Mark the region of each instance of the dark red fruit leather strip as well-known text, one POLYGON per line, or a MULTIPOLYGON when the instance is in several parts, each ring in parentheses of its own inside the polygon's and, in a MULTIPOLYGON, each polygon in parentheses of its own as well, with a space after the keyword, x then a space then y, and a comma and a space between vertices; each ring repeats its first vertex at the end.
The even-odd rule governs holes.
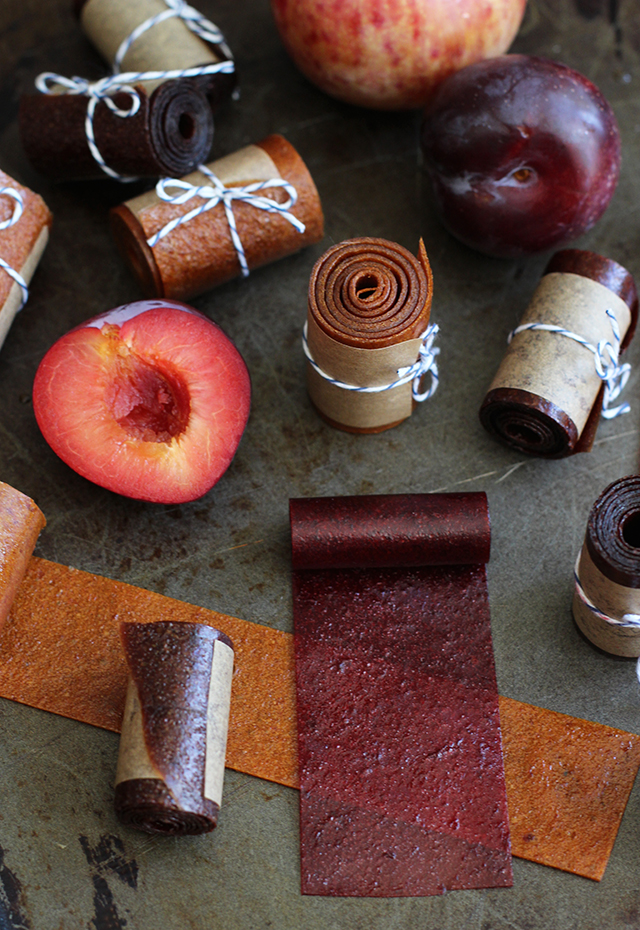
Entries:
MULTIPOLYGON (((365 552, 372 538, 384 539, 390 563, 394 563, 393 500, 398 514, 406 511, 409 503, 422 514, 422 532, 438 562, 438 549, 433 540, 445 537, 448 524, 458 533, 468 515, 468 550, 461 544, 451 548, 455 560, 480 563, 379 569, 379 549, 372 547, 375 568, 293 569, 293 587, 301 807, 302 892, 308 894, 363 896, 431 895, 455 888, 507 886, 513 884, 497 693, 484 562, 489 549, 489 522, 484 494, 371 497, 368 514, 365 498, 321 499, 291 502, 293 553, 303 535, 306 563, 313 562, 304 518, 313 511, 318 547, 322 550, 322 508, 332 534, 338 513, 344 522, 352 505, 351 546, 360 519, 365 552)), ((335 563, 340 564, 339 534, 333 534, 335 563)))

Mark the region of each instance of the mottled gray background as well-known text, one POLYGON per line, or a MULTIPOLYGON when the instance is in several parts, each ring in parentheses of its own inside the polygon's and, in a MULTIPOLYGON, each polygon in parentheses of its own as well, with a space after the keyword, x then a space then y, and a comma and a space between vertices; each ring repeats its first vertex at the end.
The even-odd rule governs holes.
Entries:
MULTIPOLYGON (((235 340, 250 369, 254 391, 251 418, 237 456, 220 483, 200 501, 177 507, 132 502, 95 487, 68 469, 48 448, 35 425, 30 397, 35 368, 51 342, 82 320, 140 295, 110 240, 105 211, 131 194, 111 182, 52 185, 24 163, 16 121, 18 96, 42 69, 97 78, 104 68, 72 16, 70 0, 2 0, 0 7, 0 167, 42 194, 56 216, 52 238, 33 282, 31 296, 0 353, 0 478, 34 498, 49 520, 36 549, 39 555, 280 629, 291 630, 287 503, 290 496, 450 490, 486 490, 494 529, 489 581, 498 682, 504 695, 637 732, 640 728, 640 695, 632 662, 604 656, 579 637, 571 619, 572 568, 593 500, 612 479, 638 470, 640 341, 628 353, 635 366, 626 392, 633 412, 601 426, 591 454, 554 462, 527 459, 494 443, 480 427, 476 412, 503 353, 507 332, 516 325, 548 257, 511 262, 481 258, 446 235, 435 218, 417 144, 418 115, 372 113, 335 102, 305 82, 285 55, 265 0, 200 0, 198 7, 222 27, 238 59, 242 99, 219 116, 213 154, 223 155, 273 132, 281 132, 301 151, 317 183, 326 213, 326 238, 321 244, 193 301, 235 340), (435 397, 400 427, 377 436, 353 436, 333 430, 318 419, 305 394, 300 336, 310 267, 328 245, 356 235, 382 236, 414 249, 424 236, 436 279, 433 319, 441 325, 441 386, 435 397)), ((299 893, 297 792, 228 770, 219 829, 207 838, 156 839, 118 826, 112 811, 112 786, 117 750, 116 735, 0 700, 0 927, 12 930, 237 928, 241 930, 591 930, 640 928, 640 787, 634 790, 605 876, 601 884, 516 859, 514 888, 450 893, 441 898, 372 900, 304 898, 299 893)), ((622 177, 609 212, 579 244, 615 258, 640 278, 640 3, 636 0, 532 0, 514 49, 560 59, 597 82, 616 110, 624 139, 622 177)))

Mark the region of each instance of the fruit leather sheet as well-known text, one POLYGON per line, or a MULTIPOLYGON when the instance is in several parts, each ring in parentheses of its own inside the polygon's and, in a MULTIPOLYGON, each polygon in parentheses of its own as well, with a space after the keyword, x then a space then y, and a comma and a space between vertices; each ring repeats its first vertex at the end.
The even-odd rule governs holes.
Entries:
MULTIPOLYGON (((127 686, 127 667, 119 636, 120 621, 174 621, 205 623, 222 630, 234 641, 235 659, 226 763, 229 768, 294 788, 298 786, 293 640, 290 634, 42 559, 31 558, 0 639, 0 696, 116 732, 120 729, 127 686)), ((595 879, 602 878, 640 762, 640 736, 500 697, 506 783, 514 855, 595 879)))
POLYGON ((299 499, 290 502, 300 789, 302 892, 308 894, 358 896, 434 895, 453 889, 511 886, 511 858, 498 703, 485 568, 490 548, 490 528, 486 494, 471 493, 299 499))

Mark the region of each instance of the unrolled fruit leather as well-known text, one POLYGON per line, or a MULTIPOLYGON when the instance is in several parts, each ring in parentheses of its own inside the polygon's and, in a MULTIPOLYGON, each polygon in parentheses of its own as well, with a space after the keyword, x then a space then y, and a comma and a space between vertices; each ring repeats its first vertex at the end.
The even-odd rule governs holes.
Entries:
MULTIPOLYGON (((297 745, 293 636, 265 626, 221 614, 136 587, 37 558, 31 558, 0 640, 0 696, 116 732, 120 729, 128 676, 119 638, 119 623, 126 620, 152 622, 168 618, 209 624, 226 632, 234 642, 235 662, 227 758, 228 767, 283 785, 298 788, 297 745)), ((518 702, 503 696, 499 699, 513 855, 596 879, 601 879, 640 763, 640 738, 629 733, 518 702)))

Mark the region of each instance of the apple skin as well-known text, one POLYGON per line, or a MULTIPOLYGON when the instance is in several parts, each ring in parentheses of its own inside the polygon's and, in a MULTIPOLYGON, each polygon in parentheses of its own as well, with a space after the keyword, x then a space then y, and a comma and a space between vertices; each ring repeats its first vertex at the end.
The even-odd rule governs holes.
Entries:
POLYGON ((605 211, 615 190, 620 170, 620 136, 614 112, 597 87, 580 73, 558 62, 526 55, 509 55, 468 66, 443 82, 426 111, 420 136, 426 164, 432 182, 436 203, 446 228, 464 243, 490 256, 511 258, 562 247, 591 228, 605 211))
POLYGON ((188 305, 168 300, 145 300, 124 305, 81 324, 59 339, 45 355, 36 373, 33 392, 34 412, 43 436, 57 455, 76 472, 102 487, 131 498, 167 504, 182 503, 199 498, 211 488, 228 468, 243 434, 250 408, 250 378, 239 351, 217 325, 188 305))
POLYGON ((437 84, 450 74, 470 63, 504 53, 515 37, 524 13, 527 0, 271 0, 275 21, 286 49, 303 74, 326 93, 348 103, 377 109, 396 110, 419 108, 425 105, 437 84))

